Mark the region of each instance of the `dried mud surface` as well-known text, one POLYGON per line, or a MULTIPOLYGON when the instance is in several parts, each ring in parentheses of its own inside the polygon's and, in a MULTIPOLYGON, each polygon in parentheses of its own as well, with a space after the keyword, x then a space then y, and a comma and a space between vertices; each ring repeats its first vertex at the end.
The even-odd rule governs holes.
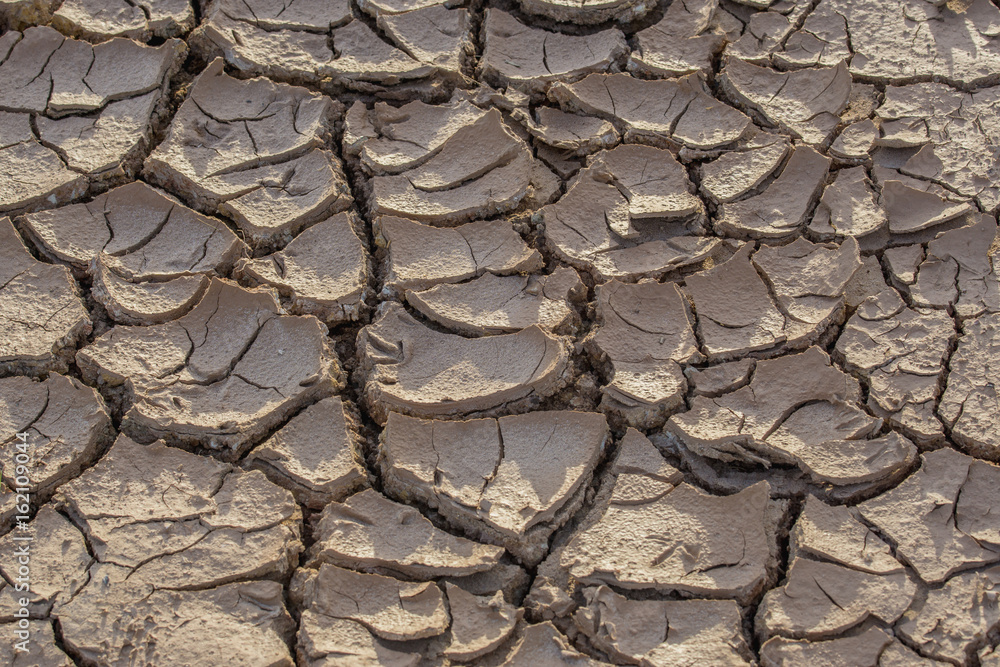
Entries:
POLYGON ((0 636, 0 664, 27 666, 437 667, 570 666, 997 667, 1000 663, 1000 304, 1000 1, 963 0, 0 0, 0 636), (33 501, 22 529, 13 490, 17 433, 28 433, 33 501), (18 536, 32 535, 30 592, 16 590, 18 536), (29 610, 30 652, 13 647, 21 607, 29 610))

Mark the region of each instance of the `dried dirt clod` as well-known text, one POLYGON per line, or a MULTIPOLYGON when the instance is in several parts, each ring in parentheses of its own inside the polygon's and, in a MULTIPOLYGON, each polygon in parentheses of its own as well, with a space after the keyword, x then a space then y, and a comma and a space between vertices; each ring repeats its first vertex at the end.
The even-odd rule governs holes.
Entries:
MULTIPOLYGON (((61 484, 77 476, 84 467, 90 465, 113 438, 114 431, 110 417, 98 393, 74 378, 51 373, 40 383, 24 377, 0 378, 0 424, 6 437, 0 444, 0 457, 13 463, 19 440, 14 434, 27 432, 30 457, 27 465, 34 495, 47 495, 61 484)), ((16 487, 13 469, 5 469, 4 483, 12 489, 16 487)))
POLYGON ((722 363, 702 369, 689 368, 685 373, 692 387, 693 395, 698 396, 717 397, 722 394, 730 392, 748 384, 755 369, 755 361, 752 357, 739 360, 722 363))
POLYGON ((901 2, 886 6, 880 3, 834 0, 826 4, 829 11, 841 15, 846 22, 853 57, 850 64, 851 74, 866 80, 896 84, 935 77, 967 89, 995 83, 996 64, 1000 59, 1000 52, 993 39, 1000 21, 1000 11, 990 3, 979 0, 960 3, 929 3, 925 6, 901 2), (967 45, 961 53, 953 52, 956 43, 967 45))
POLYGON ((191 591, 157 590, 152 584, 115 580, 105 584, 99 569, 82 593, 57 611, 65 646, 75 655, 90 663, 121 667, 140 662, 194 664, 208 663, 227 667, 250 666, 291 667, 295 664, 287 648, 296 627, 284 606, 282 585, 273 581, 255 581, 229 584, 210 589, 191 591), (219 638, 226 638, 225 650, 220 649, 219 638))
MULTIPOLYGON (((943 186, 949 192, 968 198, 974 198, 985 211, 994 212, 1000 202, 1000 188, 996 184, 997 169, 989 146, 995 133, 990 113, 1000 98, 1000 87, 987 88, 974 93, 963 93, 941 83, 920 83, 906 86, 887 88, 883 104, 876 111, 884 136, 876 142, 908 147, 899 157, 903 163, 897 167, 902 174, 943 186)), ((1000 11, 986 3, 976 0, 975 5, 981 10, 986 8, 1000 17, 1000 11)))
POLYGON ((850 162, 869 161, 869 154, 874 146, 879 134, 878 128, 870 118, 850 124, 844 128, 830 147, 830 153, 836 158, 850 162))
POLYGON ((818 667, 832 667, 836 665, 849 664, 859 667, 889 667, 889 663, 880 660, 893 642, 892 637, 884 630, 875 626, 870 626, 865 631, 858 634, 825 641, 792 640, 781 637, 773 637, 761 646, 760 655, 762 667, 784 667, 790 665, 814 665, 818 667))
POLYGON ((901 180, 890 179, 883 181, 881 195, 889 223, 890 232, 897 235, 910 235, 950 223, 954 224, 963 222, 974 209, 970 201, 955 201, 949 197, 943 197, 931 191, 920 190, 901 180))
POLYGON ((182 276, 161 282, 132 282, 120 276, 108 266, 110 258, 102 253, 92 261, 89 273, 93 281, 91 291, 94 298, 115 322, 128 325, 153 325, 176 319, 191 310, 201 300, 211 280, 204 274, 182 276))
POLYGON ((460 662, 468 662, 491 652, 505 642, 513 633, 524 611, 504 602, 502 593, 498 592, 491 597, 473 595, 448 582, 445 586, 452 620, 451 632, 452 638, 450 643, 443 653, 444 657, 460 662))
POLYGON ((67 264, 80 275, 87 271, 95 257, 104 252, 106 266, 125 279, 133 282, 160 281, 197 273, 225 275, 247 248, 222 222, 191 210, 172 197, 142 182, 134 182, 105 192, 89 202, 26 215, 18 220, 18 225, 48 259, 67 264))
POLYGON ((365 405, 377 423, 384 424, 390 412, 400 412, 426 418, 457 418, 470 414, 498 414, 538 405, 542 399, 552 395, 571 381, 574 371, 569 359, 568 343, 564 338, 552 336, 536 325, 513 334, 471 339, 438 332, 418 322, 399 304, 389 302, 377 320, 359 333, 357 346, 365 405))
POLYGON ((607 664, 592 659, 574 649, 570 641, 550 622, 526 626, 514 649, 507 657, 503 664, 510 667, 534 667, 540 665, 556 667, 596 667, 607 664))
POLYGON ((572 156, 581 156, 614 146, 620 139, 618 132, 610 122, 591 116, 583 116, 565 112, 549 106, 541 106, 536 108, 533 115, 527 110, 518 108, 513 111, 512 117, 522 123, 527 131, 538 141, 554 149, 567 152, 572 156))
POLYGON ((786 503, 769 499, 770 484, 761 482, 731 496, 714 496, 682 483, 665 495, 643 503, 618 504, 614 500, 597 522, 574 536, 561 553, 559 563, 574 580, 586 585, 606 585, 630 590, 732 598, 742 601, 753 599, 774 579, 777 562, 776 529, 786 503), (698 525, 702 530, 691 532, 690 525, 698 525))
POLYGON ((871 417, 858 406, 861 393, 857 381, 833 366, 828 356, 820 348, 812 347, 804 352, 758 362, 749 385, 715 398, 697 396, 691 400, 691 410, 669 417, 666 429, 679 439, 685 449, 700 457, 768 468, 775 464, 797 466, 817 484, 841 486, 885 484, 905 474, 913 464, 916 452, 912 443, 896 434, 876 437, 882 421, 871 417))
POLYGON ((124 0, 64 0, 52 16, 52 25, 63 33, 93 41, 99 41, 112 37, 126 37, 140 41, 147 41, 152 37, 168 38, 182 36, 195 27, 196 22, 193 8, 189 0, 147 0, 131 4, 124 0))
MULTIPOLYGON (((26 620, 30 639, 27 643, 26 651, 22 652, 15 649, 14 642, 5 642, 0 648, 0 660, 11 667, 72 667, 75 663, 57 644, 51 622, 40 620, 26 620)), ((13 623, 8 624, 0 624, 0 631, 13 638, 18 638, 15 634, 15 629, 21 629, 13 623)))
POLYGON ((997 504, 996 495, 992 490, 1000 481, 1000 467, 974 459, 948 448, 922 454, 923 466, 897 487, 858 506, 862 516, 896 544, 896 556, 912 567, 923 580, 931 584, 942 583, 958 571, 1000 561, 997 513, 993 509, 997 504))
POLYGON ((330 99, 297 87, 273 83, 265 79, 238 80, 225 75, 222 59, 215 60, 199 75, 170 125, 166 138, 146 160, 143 175, 205 212, 221 212, 232 218, 253 246, 268 247, 285 244, 303 228, 351 206, 352 200, 339 160, 325 148, 331 134, 338 106, 330 99))
POLYGON ((607 384, 602 388, 601 410, 620 416, 628 425, 646 428, 661 426, 668 414, 683 406, 687 385, 681 365, 700 361, 702 356, 699 350, 686 300, 678 287, 672 283, 643 282, 632 285, 613 281, 597 287, 596 325, 583 344, 594 358, 606 365, 607 384))
POLYGON ((462 284, 440 284, 428 290, 404 292, 407 302, 425 317, 454 331, 468 335, 478 336, 519 331, 534 325, 553 332, 569 333, 579 325, 580 319, 572 304, 585 298, 586 290, 575 270, 567 267, 559 267, 550 275, 522 275, 498 276, 490 272, 462 284))
POLYGON ((463 576, 488 571, 498 565, 503 548, 482 544, 453 535, 435 527, 413 507, 394 502, 369 489, 352 496, 342 503, 332 503, 325 508, 316 523, 314 531, 316 542, 309 552, 310 566, 325 563, 366 571, 373 571, 419 579, 447 576, 463 576))
POLYGON ((756 136, 734 150, 724 152, 717 158, 701 166, 700 186, 703 192, 717 203, 723 203, 735 201, 753 192, 772 174, 777 170, 791 150, 790 141, 783 136, 760 132, 756 136))
POLYGON ((469 97, 458 92, 445 104, 432 105, 416 100, 397 108, 378 101, 370 111, 360 102, 356 102, 346 114, 343 143, 345 154, 359 158, 366 173, 374 175, 397 174, 415 168, 439 152, 447 140, 460 129, 483 118, 487 113, 470 102, 469 97))
POLYGON ((442 283, 457 283, 489 273, 500 275, 540 272, 544 267, 543 259, 539 252, 530 248, 507 221, 501 220, 478 221, 451 228, 437 228, 394 216, 381 216, 373 222, 376 243, 387 253, 381 278, 385 289, 391 292, 422 291, 442 283))
POLYGON ((342 374, 324 325, 312 316, 282 316, 274 294, 264 290, 248 291, 222 279, 213 279, 202 300, 185 316, 164 324, 140 328, 116 327, 79 352, 76 360, 86 380, 98 386, 123 413, 122 431, 145 441, 166 437, 174 442, 220 450, 224 458, 237 458, 245 449, 301 407, 333 393, 343 385, 342 374))
MULTIPOLYGON (((720 7, 717 17, 718 28, 726 33, 729 41, 723 54, 723 59, 737 58, 757 65, 766 66, 772 64, 772 60, 780 62, 780 52, 795 30, 804 20, 814 7, 810 3, 800 2, 771 3, 767 11, 752 12, 735 5, 727 5, 728 12, 720 7)), ((749 6, 755 4, 762 8, 765 3, 743 2, 749 6)), ((795 67, 794 63, 788 63, 788 67, 795 67)))
POLYGON ((400 174, 377 175, 367 184, 370 188, 369 208, 372 215, 396 215, 434 224, 450 225, 506 212, 517 207, 528 193, 531 182, 532 153, 526 143, 512 132, 497 109, 492 109, 484 115, 461 126, 442 142, 435 153, 418 165, 400 174))
POLYGON ((322 667, 334 661, 347 661, 354 667, 416 667, 422 657, 419 651, 399 650, 400 645, 393 643, 394 648, 390 648, 389 643, 379 639, 360 623, 350 620, 333 617, 307 609, 301 612, 296 648, 297 664, 312 667, 322 667))
POLYGON ((993 568, 956 575, 939 588, 928 590, 926 596, 918 599, 897 626, 896 632, 925 656, 957 664, 968 664, 971 656, 988 641, 988 637, 994 636, 1000 624, 1000 568, 993 568))
POLYGON ((878 203, 876 192, 863 167, 853 167, 837 171, 833 183, 827 185, 808 227, 809 232, 821 241, 841 240, 849 236, 857 239, 862 250, 869 251, 880 249, 888 242, 888 219, 886 213, 878 203))
POLYGON ((113 39, 95 46, 63 36, 51 27, 29 27, 23 34, 11 33, 12 46, 0 66, 0 80, 5 84, 0 96, 0 107, 6 110, 46 114, 51 118, 98 111, 114 100, 139 96, 162 88, 166 76, 178 65, 184 49, 180 40, 169 40, 158 47, 148 47, 126 39, 113 39))
POLYGON ((731 667, 751 664, 752 655, 743 636, 739 606, 733 600, 710 600, 642 601, 630 600, 616 593, 606 586, 584 589, 583 594, 587 604, 574 614, 573 620, 577 628, 599 649, 621 664, 638 664, 650 667, 668 667, 672 665, 703 663, 731 667))
POLYGON ((962 320, 1000 311, 1000 280, 994 267, 997 255, 992 245, 997 235, 997 224, 993 215, 972 216, 977 222, 940 233, 928 243, 914 273, 912 282, 902 288, 908 292, 914 305, 934 308, 951 309, 962 320))
POLYGON ((291 572, 301 551, 301 511, 289 492, 269 482, 260 472, 246 472, 209 458, 166 446, 161 442, 142 446, 121 435, 100 462, 61 488, 57 500, 82 529, 98 561, 91 569, 88 592, 107 591, 101 575, 107 574, 118 583, 155 586, 162 589, 198 590, 246 579, 282 578, 291 572))
POLYGON ((942 425, 934 413, 945 371, 945 363, 956 337, 954 321, 943 311, 904 309, 893 315, 870 320, 866 311, 860 310, 847 322, 835 348, 837 356, 843 360, 845 369, 864 378, 869 387, 868 408, 924 447, 943 441, 942 425))
POLYGON ((637 47, 629 57, 627 66, 629 71, 640 75, 664 77, 681 76, 697 72, 711 72, 713 58, 722 48, 725 42, 724 35, 711 29, 713 15, 718 8, 718 0, 699 0, 690 2, 673 3, 669 5, 660 21, 636 33, 634 37, 637 47))
POLYGON ((851 88, 851 78, 845 61, 832 68, 812 68, 789 72, 782 72, 760 67, 737 58, 729 58, 719 78, 726 93, 739 103, 759 113, 766 121, 808 144, 818 146, 827 144, 840 122, 840 114, 847 106, 851 88))
POLYGON ((997 415, 996 403, 992 398, 995 394, 994 380, 997 363, 996 332, 1000 326, 1000 315, 991 313, 964 324, 962 334, 957 349, 950 359, 947 381, 937 412, 949 430, 952 438, 972 455, 1000 462, 1000 439, 992 425, 996 423, 997 415))
POLYGON ((362 228, 362 222, 352 213, 342 212, 305 230, 280 251, 255 259, 243 260, 236 268, 236 276, 256 285, 269 285, 275 287, 283 297, 289 299, 291 313, 315 315, 329 325, 356 320, 364 307, 364 299, 368 292, 369 262, 357 230, 362 228))
POLYGON ((704 82, 695 74, 672 80, 646 80, 620 74, 592 74, 575 83, 556 83, 549 89, 548 97, 566 111, 598 116, 614 123, 626 142, 646 143, 663 147, 682 145, 695 150, 708 150, 723 147, 740 139, 752 124, 749 118, 741 112, 713 98, 706 91, 704 82))
POLYGON ((3 144, 0 148, 0 213, 43 209, 55 204, 63 204, 76 199, 87 191, 88 181, 86 177, 69 169, 56 152, 39 144, 29 126, 29 114, 0 112, 0 126, 3 132, 3 144), (19 176, 30 172, 35 176, 27 182, 19 176))
POLYGON ((475 51, 472 33, 472 20, 469 10, 462 8, 450 9, 445 3, 396 14, 384 14, 379 16, 376 23, 389 39, 414 60, 437 67, 439 71, 453 77, 461 73, 465 65, 471 62, 475 51))
POLYGON ((35 260, 16 232, 8 217, 0 217, 0 324, 3 336, 0 345, 0 373, 41 374, 53 371, 66 372, 79 342, 92 331, 92 323, 69 269, 35 260))
POLYGON ((710 361, 724 361, 755 353, 768 356, 808 346, 818 341, 832 325, 842 322, 845 312, 844 288, 861 265, 858 246, 854 239, 848 239, 839 246, 832 244, 814 244, 800 238, 790 244, 781 247, 765 246, 753 253, 753 243, 747 243, 726 262, 686 277, 684 291, 693 302, 697 318, 697 329, 703 352, 710 361))
POLYGON ((891 554, 889 547, 865 526, 846 508, 828 506, 810 496, 804 511, 792 533, 792 561, 784 585, 766 593, 757 612, 756 627, 762 637, 781 636, 814 640, 831 638, 860 625, 870 618, 876 618, 890 625, 900 618, 917 595, 918 583, 891 554))
POLYGON ((184 43, 173 38, 156 47, 147 47, 126 39, 114 39, 95 45, 69 38, 48 27, 31 27, 23 33, 7 32, 0 46, 4 58, 0 64, 0 135, 0 173, 6 176, 0 190, 0 211, 36 210, 66 203, 82 195, 91 186, 101 189, 136 175, 143 152, 148 149, 156 113, 165 103, 169 77, 181 66, 186 50, 184 43), (25 170, 38 174, 38 178, 24 179, 25 170))
POLYGON ((633 280, 642 277, 658 277, 682 267, 703 262, 719 249, 721 240, 705 235, 704 205, 694 194, 686 172, 669 151, 646 146, 624 145, 594 155, 590 165, 577 176, 566 194, 557 202, 543 208, 540 212, 547 246, 560 259, 592 275, 598 283, 614 278, 633 280))
POLYGON ((783 69, 796 69, 806 67, 822 66, 833 67, 845 60, 849 60, 852 54, 849 47, 846 23, 843 16, 829 9, 829 3, 821 3, 806 17, 800 28, 789 35, 781 50, 773 54, 772 62, 783 69))
POLYGON ((339 502, 368 484, 367 475, 362 464, 362 439, 358 432, 358 419, 339 397, 333 396, 313 404, 297 415, 263 443, 251 451, 246 460, 249 465, 264 472, 271 481, 291 491, 299 501, 313 509, 321 509, 331 502, 339 502))
POLYGON ((584 500, 582 496, 610 436, 605 418, 600 414, 563 411, 538 411, 529 414, 459 422, 427 421, 391 413, 382 436, 379 460, 387 492, 397 497, 415 499, 436 509, 443 517, 484 541, 500 544, 530 566, 538 563, 547 551, 549 536, 567 521, 584 500))
POLYGON ((842 506, 829 505, 811 495, 806 498, 805 506, 791 533, 790 554, 793 559, 799 556, 835 563, 858 571, 881 575, 902 572, 905 567, 893 557, 891 547, 873 531, 859 520, 856 510, 842 506))
POLYGON ((578 80, 591 73, 608 71, 628 51, 624 33, 614 28, 583 36, 570 35, 532 27, 520 22, 510 14, 498 9, 486 9, 483 29, 485 48, 477 69, 482 80, 498 88, 513 87, 539 99, 543 98, 549 85, 556 81, 570 82, 578 80))
POLYGON ((715 226, 717 231, 739 238, 764 239, 788 239, 799 234, 820 194, 826 180, 831 160, 808 146, 797 146, 792 152, 779 175, 762 192, 744 199, 722 204, 716 215, 715 226))
POLYGON ((48 617, 53 605, 63 604, 71 600, 88 582, 88 569, 93 562, 83 536, 73 523, 47 504, 41 508, 30 522, 28 533, 17 530, 0 538, 0 548, 12 556, 0 566, 0 572, 7 581, 23 583, 24 575, 19 575, 17 553, 25 547, 29 546, 30 591, 18 591, 6 581, 0 591, 0 619, 4 622, 16 622, 15 613, 21 608, 20 599, 27 598, 29 614, 34 618, 48 617), (30 537, 32 541, 26 542, 20 538, 30 537))
MULTIPOLYGON (((256 2, 251 6, 238 0, 216 0, 206 8, 204 21, 191 35, 192 47, 207 60, 217 56, 224 57, 227 63, 245 75, 265 76, 286 82, 328 85, 333 91, 350 90, 363 93, 387 94, 403 85, 396 93, 425 93, 438 71, 435 65, 413 58, 420 55, 413 47, 433 36, 439 41, 457 39, 447 31, 434 30, 427 34, 409 29, 412 25, 387 31, 392 41, 384 40, 363 21, 352 17, 350 4, 343 0, 316 0, 299 4, 290 12, 281 2, 256 2)), ((464 33, 458 40, 469 40, 464 33)))
POLYGON ((639 19, 654 9, 656 5, 646 0, 599 0, 583 3, 567 0, 519 0, 519 5, 524 12, 556 21, 584 25, 593 25, 600 24, 613 20, 624 23, 639 19))
POLYGON ((290 586, 290 597, 312 613, 336 619, 350 620, 362 625, 379 638, 394 641, 406 641, 437 636, 448 630, 450 619, 442 590, 434 582, 408 583, 391 577, 356 572, 324 563, 316 570, 298 570, 290 586))

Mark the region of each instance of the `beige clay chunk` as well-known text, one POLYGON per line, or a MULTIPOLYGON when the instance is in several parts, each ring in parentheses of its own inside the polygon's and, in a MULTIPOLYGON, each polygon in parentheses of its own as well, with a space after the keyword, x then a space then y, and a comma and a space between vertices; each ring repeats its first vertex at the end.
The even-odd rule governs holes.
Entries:
POLYGON ((574 370, 569 360, 568 343, 564 338, 552 336, 536 325, 516 333, 474 339, 438 332, 418 322, 399 304, 389 303, 376 320, 358 334, 358 350, 365 405, 375 420, 384 425, 390 411, 428 418, 456 418, 471 414, 501 414, 522 406, 536 406, 543 399, 562 389, 571 380, 574 370))
POLYGON ((261 470, 275 483, 290 490, 300 502, 314 509, 321 509, 331 502, 340 501, 367 484, 367 476, 360 462, 362 443, 358 430, 358 419, 340 397, 332 396, 310 406, 296 416, 249 454, 246 460, 253 467, 261 470))
POLYGON ((731 496, 724 497, 707 494, 692 486, 681 484, 664 495, 639 502, 612 502, 598 522, 574 535, 560 555, 560 565, 577 581, 586 585, 607 585, 630 591, 673 592, 699 596, 734 598, 739 601, 750 599, 765 589, 773 579, 777 556, 776 523, 780 519, 782 502, 769 499, 769 483, 761 482, 731 496), (685 527, 699 524, 703 530, 692 532, 685 527))
POLYGON ((126 398, 122 430, 143 442, 166 437, 169 441, 213 448, 229 458, 242 454, 246 447, 303 406, 335 392, 343 383, 342 374, 324 325, 314 317, 281 315, 275 294, 264 290, 247 291, 225 280, 213 279, 201 301, 182 318, 149 327, 115 327, 78 353, 77 362, 86 380, 98 384, 106 394, 126 398))
POLYGON ((543 99, 547 88, 553 82, 578 80, 591 73, 607 71, 628 49, 622 31, 611 29, 584 36, 575 36, 534 28, 520 22, 509 13, 496 9, 487 9, 484 27, 485 48, 478 69, 482 80, 498 88, 512 87, 543 99))
POLYGON ((643 282, 631 285, 614 280, 597 288, 597 326, 585 342, 594 357, 605 364, 608 382, 602 389, 601 409, 621 416, 629 425, 647 428, 661 425, 668 414, 683 406, 687 385, 681 365, 702 360, 686 301, 680 289, 673 283, 643 282))
POLYGON ((84 194, 91 185, 101 189, 136 175, 152 137, 155 114, 164 103, 171 75, 179 68, 186 50, 182 41, 173 38, 156 47, 147 47, 126 39, 117 38, 95 45, 65 37, 49 26, 27 28, 24 32, 9 31, 0 38, 0 134, 0 212, 36 210, 70 202, 84 194))
POLYGON ((988 314, 964 325, 957 349, 949 361, 950 370, 937 412, 954 440, 970 453, 976 456, 996 461, 1000 460, 1000 442, 992 425, 997 417, 997 404, 991 397, 994 391, 993 385, 994 369, 998 363, 994 340, 1000 324, 1000 315, 988 314))
POLYGON ((100 41, 112 37, 126 37, 142 42, 148 41, 152 36, 165 38, 182 36, 194 28, 196 23, 194 10, 189 0, 144 0, 140 2, 130 3, 125 0, 64 0, 52 16, 52 25, 63 33, 95 41, 100 41))
POLYGON ((233 220, 253 246, 269 247, 285 244, 302 229, 350 206, 352 199, 338 158, 325 148, 333 127, 335 106, 331 99, 300 88, 271 82, 265 79, 237 80, 224 73, 222 60, 216 60, 199 75, 168 129, 166 138, 145 161, 144 175, 153 182, 183 198, 189 204, 208 213, 222 213, 233 220))
POLYGON ((542 257, 537 250, 532 250, 505 220, 477 221, 451 228, 439 228, 392 216, 384 216, 376 219, 373 225, 376 244, 384 248, 387 255, 384 263, 382 280, 386 290, 397 292, 408 291, 421 292, 443 283, 458 283, 490 273, 502 276, 520 273, 532 273, 540 271, 544 267, 542 257))
POLYGON ((3 335, 0 339, 0 369, 5 373, 39 374, 52 371, 65 373, 79 343, 92 331, 91 319, 79 294, 80 290, 66 267, 48 264, 34 259, 7 217, 0 217, 0 324, 3 328, 3 335))
POLYGON ((639 142, 668 147, 674 142, 698 150, 714 149, 733 143, 742 137, 751 124, 750 119, 741 112, 711 97, 696 74, 669 80, 649 80, 637 79, 625 74, 592 74, 576 83, 556 83, 549 90, 548 97, 566 111, 598 116, 613 123, 627 142, 639 142))
POLYGON ((424 291, 406 291, 406 301, 424 316, 456 332, 474 336, 515 332, 536 324, 546 330, 561 333, 570 332, 579 322, 579 317, 571 302, 581 300, 585 288, 577 273, 569 267, 560 267, 550 275, 523 275, 501 276, 489 273, 461 284, 441 284, 424 291))
POLYGON ((373 490, 369 489, 352 496, 343 502, 335 502, 328 505, 318 517, 314 533, 316 541, 309 553, 311 566, 326 563, 357 570, 378 572, 410 579, 425 579, 444 576, 464 576, 488 571, 499 563, 503 549, 456 536, 437 528, 413 507, 391 501, 373 490))
POLYGON ((916 455, 915 446, 897 433, 879 436, 880 421, 864 412, 858 404, 861 394, 858 382, 835 367, 822 349, 811 347, 804 352, 758 362, 749 385, 715 398, 696 396, 691 402, 691 410, 670 417, 666 428, 694 454, 719 461, 768 466, 773 464, 796 465, 817 484, 847 485, 884 483, 897 479, 910 468, 916 455))
MULTIPOLYGON (((21 439, 14 434, 27 433, 25 443, 30 447, 28 474, 37 495, 47 495, 60 485, 79 475, 83 468, 92 464, 113 438, 114 433, 110 416, 99 394, 74 378, 51 373, 43 382, 19 376, 0 379, 0 422, 8 435, 0 444, 0 454, 5 462, 13 462, 21 439)), ((8 470, 3 481, 10 488, 16 487, 14 470, 8 470)))
POLYGON ((557 202, 543 208, 540 213, 544 221, 546 245, 558 258, 590 274, 600 283, 615 278, 634 280, 641 277, 659 277, 671 271, 703 262, 719 248, 719 239, 705 235, 705 206, 693 193, 693 188, 683 167, 669 151, 646 146, 622 145, 595 155, 589 166, 574 179, 565 195, 557 202))
POLYGON ((388 493, 401 498, 413 498, 437 509, 446 519, 485 541, 502 544, 507 550, 529 564, 537 563, 546 552, 549 536, 568 519, 581 502, 581 492, 587 485, 610 434, 604 417, 594 413, 538 411, 530 414, 456 422, 427 421, 391 413, 382 438, 379 460, 388 493))

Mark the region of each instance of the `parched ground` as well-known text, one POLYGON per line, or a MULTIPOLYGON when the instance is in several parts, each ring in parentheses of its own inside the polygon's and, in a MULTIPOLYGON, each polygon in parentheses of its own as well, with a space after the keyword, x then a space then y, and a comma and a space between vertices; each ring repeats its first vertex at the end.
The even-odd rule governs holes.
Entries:
POLYGON ((1000 667, 1000 58, 1000 1, 956 0, 207 0, 0 0, 0 606, 0 665, 310 667, 585 666, 1000 667), (23 531, 14 522, 17 433, 28 432, 33 502, 23 531), (31 535, 31 592, 17 592, 19 536, 31 535), (28 596, 30 653, 14 650, 21 597, 28 596))

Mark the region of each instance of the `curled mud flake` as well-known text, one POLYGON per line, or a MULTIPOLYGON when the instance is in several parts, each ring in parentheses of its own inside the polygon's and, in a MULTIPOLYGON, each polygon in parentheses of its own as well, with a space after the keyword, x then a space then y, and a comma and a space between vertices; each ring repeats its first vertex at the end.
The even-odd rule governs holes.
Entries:
POLYGON ((591 73, 608 71, 627 51, 624 33, 614 28, 585 36, 574 36, 531 27, 516 20, 512 15, 497 9, 487 9, 484 27, 485 50, 477 71, 483 80, 498 88, 513 87, 542 100, 548 86, 554 81, 573 82, 591 73))
POLYGON ((783 502, 768 499, 770 486, 764 481, 730 497, 713 496, 682 483, 664 496, 639 504, 611 504, 597 521, 575 535, 560 553, 558 563, 574 580, 584 585, 606 585, 634 591, 667 592, 742 600, 752 599, 773 581, 777 561, 776 524, 782 512, 783 502), (697 524, 704 530, 693 532, 684 527, 697 524))
POLYGON ((529 414, 459 422, 426 421, 391 413, 381 439, 379 460, 388 494, 401 498, 414 498, 434 508, 447 520, 484 541, 503 545, 509 552, 528 564, 537 564, 547 551, 549 537, 579 508, 597 462, 610 436, 603 415, 565 411, 540 411, 529 414), (477 453, 472 457, 468 454, 474 447, 477 453))
POLYGON ((1000 324, 1000 314, 990 313, 965 324, 955 352, 950 359, 946 386, 937 409, 937 413, 956 442, 964 449, 975 456, 1000 462, 1000 441, 992 425, 998 417, 994 381, 998 358, 995 337, 1000 324))
POLYGON ((814 68, 788 72, 782 72, 760 67, 736 58, 730 58, 720 76, 723 88, 734 100, 758 113, 769 123, 791 134, 807 144, 820 146, 829 141, 840 122, 840 114, 847 106, 851 90, 851 78, 846 63, 842 62, 831 68, 814 68))
POLYGON ((262 79, 238 80, 225 75, 221 58, 216 60, 197 78, 169 127, 166 138, 145 161, 144 176, 180 197, 196 208, 208 212, 222 211, 236 223, 252 246, 267 249, 286 243, 303 228, 349 207, 353 201, 338 158, 325 148, 333 127, 336 105, 331 99, 299 88, 262 79))
POLYGON ((282 296, 290 300, 293 314, 313 314, 329 325, 355 320, 361 315, 368 290, 369 273, 368 260, 362 242, 355 230, 362 226, 355 215, 344 212, 320 222, 305 230, 280 251, 255 259, 242 260, 235 270, 240 279, 256 285, 274 286, 282 296))
POLYGON ((684 295, 675 284, 646 282, 630 285, 614 280, 597 288, 597 326, 583 343, 596 360, 607 365, 608 382, 602 389, 601 410, 618 416, 630 425, 645 428, 660 427, 668 414, 683 406, 687 386, 681 365, 702 360, 684 295))
POLYGON ((490 571, 499 564, 504 549, 456 536, 437 528, 413 507, 391 501, 373 490, 368 489, 350 497, 342 503, 335 502, 328 505, 316 520, 314 535, 316 542, 309 552, 310 566, 328 563, 343 567, 421 580, 445 576, 462 577, 490 571))
POLYGON ((550 275, 519 275, 503 276, 487 273, 468 282, 457 284, 441 284, 424 291, 405 291, 406 301, 427 318, 459 333, 476 336, 520 331, 535 324, 548 331, 564 333, 571 331, 579 324, 579 316, 571 303, 582 299, 586 289, 575 270, 567 267, 560 267, 550 275))
POLYGON ((246 291, 225 280, 213 279, 200 302, 185 315, 173 321, 149 327, 115 327, 79 353, 76 360, 87 380, 99 384, 108 396, 124 402, 122 430, 145 442, 162 437, 174 442, 220 449, 228 459, 241 455, 247 447, 300 408, 337 390, 344 381, 324 325, 313 317, 281 315, 274 295, 264 290, 246 291))
POLYGON ((79 342, 92 331, 91 321, 69 269, 36 260, 27 249, 8 218, 0 217, 0 318, 3 334, 0 344, 0 371, 4 374, 43 374, 51 371, 66 372, 79 342))
POLYGON ((868 407, 877 415, 899 429, 919 445, 929 446, 942 442, 944 433, 935 410, 946 368, 945 363, 956 338, 954 321, 943 311, 904 308, 892 316, 866 320, 866 310, 861 310, 848 321, 836 344, 835 353, 847 370, 865 379, 869 389, 868 407))
POLYGON ((743 634, 739 605, 731 600, 630 600, 616 593, 606 586, 583 589, 583 596, 587 603, 573 614, 574 624, 594 645, 618 662, 663 667, 676 664, 695 664, 702 661, 729 666, 750 665, 752 656, 743 634))
POLYGON ((923 466, 897 487, 858 506, 862 516, 896 544, 896 556, 912 567, 923 580, 931 584, 942 583, 956 572, 1000 561, 998 520, 992 517, 997 501, 988 489, 1000 479, 1000 467, 977 460, 950 449, 945 448, 922 455, 923 466))
POLYGON ((318 511, 331 502, 339 502, 368 484, 362 463, 362 440, 358 432, 359 425, 356 417, 340 397, 333 396, 322 400, 301 412, 249 454, 246 460, 252 467, 262 470, 273 482, 290 490, 300 502, 318 511))
POLYGON ((455 419, 468 414, 501 414, 514 411, 521 406, 534 406, 569 383, 574 373, 569 357, 567 340, 548 334, 536 325, 513 334, 472 339, 438 332, 419 323, 398 304, 389 304, 378 319, 359 333, 358 349, 365 404, 375 420, 384 424, 390 411, 422 417, 455 419))
POLYGON ((373 225, 377 244, 385 248, 387 255, 381 278, 386 289, 393 292, 423 291, 443 283, 457 283, 489 273, 503 276, 519 273, 539 272, 544 266, 542 257, 537 250, 532 250, 505 220, 476 221, 452 228, 436 228, 398 217, 383 216, 376 219, 373 225))

